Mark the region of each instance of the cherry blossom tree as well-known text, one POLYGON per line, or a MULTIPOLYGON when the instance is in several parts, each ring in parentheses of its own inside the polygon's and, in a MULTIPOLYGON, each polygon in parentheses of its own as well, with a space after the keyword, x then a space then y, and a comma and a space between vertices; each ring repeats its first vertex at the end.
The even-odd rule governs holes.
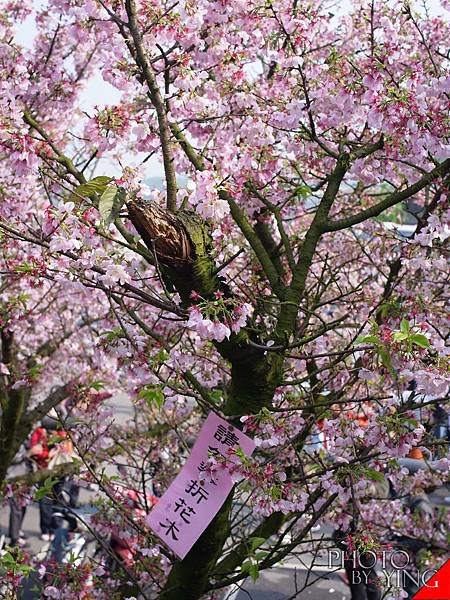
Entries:
MULTIPOLYGON (((333 14, 332 3, 289 0, 210 0, 170 2, 150 0, 49 1, 38 11, 29 2, 3 2, 0 107, 2 155, 0 225, 3 246, 18 248, 13 271, 24 271, 29 281, 46 281, 39 298, 51 289, 55 316, 63 311, 63 297, 78 316, 76 293, 96 307, 90 318, 107 317, 113 323, 101 330, 101 349, 119 364, 119 379, 138 407, 132 432, 114 430, 115 448, 106 448, 94 431, 76 444, 89 475, 106 491, 107 506, 97 522, 100 529, 113 519, 136 550, 135 563, 122 576, 108 578, 92 567, 99 586, 169 600, 219 597, 229 586, 274 565, 289 554, 325 550, 333 542, 311 539, 311 528, 318 523, 342 528, 359 548, 377 548, 398 532, 424 539, 430 551, 423 560, 439 565, 446 545, 442 514, 422 526, 402 502, 381 497, 374 484, 385 477, 401 495, 443 484, 449 464, 431 432, 432 409, 445 400, 448 389, 448 349, 446 244, 449 233, 448 187, 450 170, 448 12, 434 18, 412 2, 354 0, 348 14, 333 14), (93 459, 122 463, 122 484, 139 491, 144 514, 151 509, 147 497, 149 461, 158 466, 153 483, 165 489, 184 461, 187 444, 212 409, 256 439, 258 450, 251 460, 241 456, 236 487, 186 558, 179 562, 147 528, 142 514, 134 520, 113 483, 90 468, 93 459), (96 72, 120 93, 120 102, 82 111, 82 89, 96 72), (437 467, 408 479, 397 461, 422 444, 441 457, 437 467), (32 49, 27 51, 14 41, 15 31, 30 13, 38 27, 32 49), (148 188, 146 166, 160 160, 165 190, 148 188), (394 223, 413 210, 416 226, 410 237, 399 234, 394 223)), ((67 585, 64 597, 79 594, 82 577, 67 585)))
POLYGON ((20 447, 26 440, 33 427, 50 411, 60 405, 63 401, 74 406, 89 394, 91 387, 102 386, 102 380, 107 380, 114 387, 113 369, 116 361, 111 356, 106 356, 100 347, 96 350, 97 333, 95 327, 101 323, 103 328, 108 322, 108 311, 101 302, 88 304, 86 290, 59 280, 46 272, 46 267, 31 249, 25 253, 15 239, 5 239, 2 244, 1 359, 1 413, 0 482, 4 480, 7 470, 20 447))

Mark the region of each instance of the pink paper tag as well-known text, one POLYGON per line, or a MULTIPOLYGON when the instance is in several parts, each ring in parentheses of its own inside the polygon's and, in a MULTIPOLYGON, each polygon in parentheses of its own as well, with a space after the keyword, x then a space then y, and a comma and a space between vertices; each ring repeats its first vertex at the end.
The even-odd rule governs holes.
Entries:
POLYGON ((247 456, 251 455, 255 447, 254 441, 214 413, 210 413, 202 427, 198 438, 187 461, 171 485, 151 511, 146 520, 149 526, 177 556, 183 559, 219 510, 230 492, 234 484, 227 468, 219 469, 212 475, 204 470, 210 456, 222 454, 232 460, 236 460, 235 456, 229 455, 227 451, 240 447, 247 456))

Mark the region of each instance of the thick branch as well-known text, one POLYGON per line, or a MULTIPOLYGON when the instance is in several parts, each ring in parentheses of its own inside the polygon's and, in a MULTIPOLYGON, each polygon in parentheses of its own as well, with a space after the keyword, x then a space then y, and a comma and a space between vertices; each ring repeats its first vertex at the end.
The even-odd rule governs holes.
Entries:
POLYGON ((339 156, 334 169, 328 178, 328 184, 311 225, 307 232, 299 253, 299 258, 294 271, 291 284, 286 294, 285 300, 282 304, 276 330, 276 341, 285 345, 294 330, 299 308, 305 289, 307 276, 313 260, 317 245, 325 228, 329 212, 336 197, 349 165, 349 155, 345 153, 339 156))
POLYGON ((447 159, 416 182, 403 190, 392 193, 383 200, 373 206, 358 213, 352 216, 327 223, 324 227, 325 232, 337 231, 348 228, 369 219, 377 216, 389 208, 413 196, 435 180, 450 173, 450 159, 447 159))
POLYGON ((162 152, 167 190, 167 209, 171 211, 176 211, 176 204, 177 186, 176 177, 171 149, 170 132, 165 105, 158 86, 155 75, 148 62, 138 23, 136 4, 135 0, 126 0, 125 4, 129 22, 129 26, 133 39, 136 54, 135 59, 142 72, 149 90, 149 96, 156 111, 162 152))
POLYGON ((155 204, 138 200, 131 200, 128 205, 129 216, 148 248, 153 251, 156 265, 160 262, 164 268, 160 270, 164 280, 171 288, 175 287, 186 305, 191 303, 190 294, 194 289, 199 292, 205 297, 210 297, 213 292, 220 289, 226 291, 225 287, 220 279, 216 274, 216 268, 211 251, 211 243, 208 224, 193 211, 181 210, 174 214, 159 207, 155 204))
POLYGON ((281 261, 280 250, 281 246, 276 243, 268 224, 262 220, 258 219, 254 226, 254 230, 267 252, 280 278, 282 278, 284 273, 283 266, 281 261))
POLYGON ((66 168, 66 169, 80 184, 84 184, 86 180, 83 174, 76 168, 71 159, 64 155, 52 141, 45 131, 31 115, 28 111, 25 111, 23 118, 25 122, 37 132, 47 143, 56 155, 56 161, 66 168))
POLYGON ((229 534, 229 524, 228 517, 233 495, 232 491, 221 509, 185 558, 174 565, 164 588, 159 595, 159 600, 198 600, 203 594, 209 577, 222 549, 224 543, 229 534), (190 586, 185 587, 188 581, 190 586))
POLYGON ((17 436, 20 442, 24 440, 35 423, 40 420, 53 408, 59 405, 62 401, 68 397, 73 390, 74 380, 64 385, 56 387, 41 403, 32 410, 24 415, 17 429, 17 436))
POLYGON ((265 248, 249 222, 244 212, 238 205, 229 193, 222 189, 218 195, 229 203, 232 216, 255 253, 268 280, 274 292, 279 298, 283 298, 285 293, 285 288, 280 280, 278 272, 265 248))
MULTIPOLYGON (((2 412, 0 422, 0 484, 3 482, 8 468, 16 452, 15 440, 17 427, 23 413, 25 405, 25 393, 23 389, 11 389, 5 393, 5 397, 2 401, 2 412)), ((2 360, 9 369, 12 374, 15 371, 14 366, 16 359, 14 348, 13 333, 4 329, 1 331, 2 355, 2 360)))
POLYGON ((375 142, 370 144, 365 145, 352 152, 352 158, 360 159, 366 157, 383 148, 384 144, 384 138, 382 134, 379 139, 375 142))
POLYGON ((128 211, 130 219, 142 238, 147 247, 155 253, 159 261, 168 266, 176 268, 185 267, 193 263, 193 248, 185 229, 177 217, 162 209, 153 202, 146 202, 140 199, 134 199, 128 203, 128 211))
POLYGON ((177 124, 174 123, 170 125, 171 132, 179 143, 185 153, 187 158, 195 168, 196 170, 203 171, 205 167, 203 159, 198 153, 187 139, 185 135, 177 124))

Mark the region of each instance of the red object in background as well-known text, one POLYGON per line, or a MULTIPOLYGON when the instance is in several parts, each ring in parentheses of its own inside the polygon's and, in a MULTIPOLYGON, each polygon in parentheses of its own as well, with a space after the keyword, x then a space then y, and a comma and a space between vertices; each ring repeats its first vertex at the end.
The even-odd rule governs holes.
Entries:
POLYGON ((45 429, 41 427, 37 427, 32 434, 30 442, 30 455, 34 461, 35 460, 39 467, 44 468, 47 466, 49 454, 49 450, 47 442, 47 433, 45 429), (33 448, 39 445, 42 447, 41 452, 34 452, 33 448))
MULTIPOLYGON (((31 435, 29 456, 37 463, 40 468, 45 469, 48 465, 50 454, 50 450, 48 444, 48 434, 46 429, 42 427, 37 427, 31 435), (35 451, 36 445, 41 447, 40 451, 35 451)), ((52 434, 62 438, 66 437, 66 432, 62 430, 57 430, 52 434)))
MULTIPOLYGON (((134 561, 134 556, 135 552, 131 548, 127 541, 118 536, 113 534, 110 541, 110 548, 120 559, 127 567, 131 567, 134 561)), ((129 541, 136 544, 138 538, 133 538, 129 541)))
POLYGON ((414 595, 413 600, 450 600, 450 560, 447 561, 438 571, 434 576, 430 578, 424 586, 414 595))

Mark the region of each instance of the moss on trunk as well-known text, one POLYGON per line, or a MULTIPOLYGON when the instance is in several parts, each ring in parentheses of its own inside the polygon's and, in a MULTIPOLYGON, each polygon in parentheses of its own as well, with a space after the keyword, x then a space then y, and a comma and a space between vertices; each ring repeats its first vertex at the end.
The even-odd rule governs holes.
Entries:
MULTIPOLYGON (((169 279, 169 284, 178 291, 185 305, 190 304, 190 294, 193 289, 206 298, 211 298, 214 291, 219 290, 231 294, 223 281, 215 275, 215 265, 212 257, 207 223, 202 221, 197 215, 181 211, 175 215, 151 204, 133 200, 128 204, 129 216, 148 248, 154 252, 156 260, 163 264, 165 278, 169 279)), ((222 342, 215 342, 216 349, 231 365, 231 380, 224 412, 231 416, 258 413, 262 408, 271 406, 275 390, 281 380, 283 361, 283 353, 267 353, 248 344, 248 333, 245 329, 222 342)), ((229 533, 229 515, 233 497, 232 491, 216 516, 184 559, 174 564, 164 588, 159 595, 160 600, 196 600, 202 596, 209 583, 212 573, 229 533)), ((238 553, 240 558, 244 550, 240 548, 238 553)))

